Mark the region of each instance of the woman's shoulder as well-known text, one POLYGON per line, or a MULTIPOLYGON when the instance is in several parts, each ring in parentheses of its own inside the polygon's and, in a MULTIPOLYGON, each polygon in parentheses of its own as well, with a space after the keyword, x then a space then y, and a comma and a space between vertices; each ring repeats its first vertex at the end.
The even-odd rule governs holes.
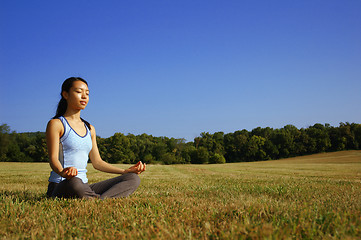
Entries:
POLYGON ((63 125, 60 119, 56 118, 57 119, 53 119, 49 120, 48 124, 47 125, 47 131, 52 130, 57 130, 62 131, 63 129, 63 125))
POLYGON ((94 128, 94 126, 90 124, 90 131, 92 136, 96 136, 95 126, 94 128))
POLYGON ((58 118, 53 118, 48 121, 48 124, 62 124, 61 118, 60 117, 58 118))

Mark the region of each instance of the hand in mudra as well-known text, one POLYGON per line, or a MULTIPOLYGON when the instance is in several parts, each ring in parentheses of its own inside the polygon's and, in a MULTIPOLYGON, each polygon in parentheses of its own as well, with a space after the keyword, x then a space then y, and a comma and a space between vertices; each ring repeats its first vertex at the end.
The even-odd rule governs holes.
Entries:
POLYGON ((77 169, 74 167, 66 167, 68 168, 64 168, 61 173, 61 176, 69 180, 70 179, 73 177, 75 177, 78 173, 77 169))
POLYGON ((140 160, 138 163, 126 170, 126 173, 133 173, 140 174, 146 170, 146 166, 145 162, 144 165, 140 160))

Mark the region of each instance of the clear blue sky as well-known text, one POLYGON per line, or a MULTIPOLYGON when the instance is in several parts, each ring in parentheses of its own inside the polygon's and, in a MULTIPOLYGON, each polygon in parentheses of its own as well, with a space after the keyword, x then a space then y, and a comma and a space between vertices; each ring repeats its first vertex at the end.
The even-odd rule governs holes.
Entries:
POLYGON ((46 123, 54 114, 59 99, 61 83, 70 76, 80 76, 88 81, 90 90, 90 102, 82 116, 95 126, 98 136, 111 137, 115 132, 184 138, 191 141, 202 132, 232 132, 243 129, 251 130, 257 127, 280 128, 290 123, 301 129, 317 123, 329 123, 335 127, 341 122, 361 122, 361 0, 333 0, 271 1, 267 0, 243 1, 184 0, 180 1, 119 0, 74 0, 70 1, 28 0, 0 0, 0 124, 6 123, 16 132, 45 131, 46 123))

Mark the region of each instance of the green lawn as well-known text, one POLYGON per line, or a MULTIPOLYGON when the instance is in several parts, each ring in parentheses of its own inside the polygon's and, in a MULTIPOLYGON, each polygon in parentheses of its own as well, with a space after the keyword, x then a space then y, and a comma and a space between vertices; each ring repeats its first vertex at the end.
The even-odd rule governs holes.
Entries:
MULTIPOLYGON (((361 151, 343 151, 274 161, 212 165, 150 165, 145 173, 141 174, 142 184, 132 196, 124 199, 92 200, 53 200, 45 198, 45 194, 50 168, 47 163, 0 163, 0 238, 7 239, 190 239, 333 239, 361 239, 361 151)), ((88 177, 91 183, 115 176, 96 171, 89 164, 88 169, 88 177)))

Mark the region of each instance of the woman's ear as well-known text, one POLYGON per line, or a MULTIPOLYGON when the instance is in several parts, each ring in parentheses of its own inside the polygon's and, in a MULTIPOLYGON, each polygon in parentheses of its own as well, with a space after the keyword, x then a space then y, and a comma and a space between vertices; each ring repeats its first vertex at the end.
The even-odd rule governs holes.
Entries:
POLYGON ((62 97, 67 100, 68 96, 68 92, 64 91, 62 93, 62 97))

